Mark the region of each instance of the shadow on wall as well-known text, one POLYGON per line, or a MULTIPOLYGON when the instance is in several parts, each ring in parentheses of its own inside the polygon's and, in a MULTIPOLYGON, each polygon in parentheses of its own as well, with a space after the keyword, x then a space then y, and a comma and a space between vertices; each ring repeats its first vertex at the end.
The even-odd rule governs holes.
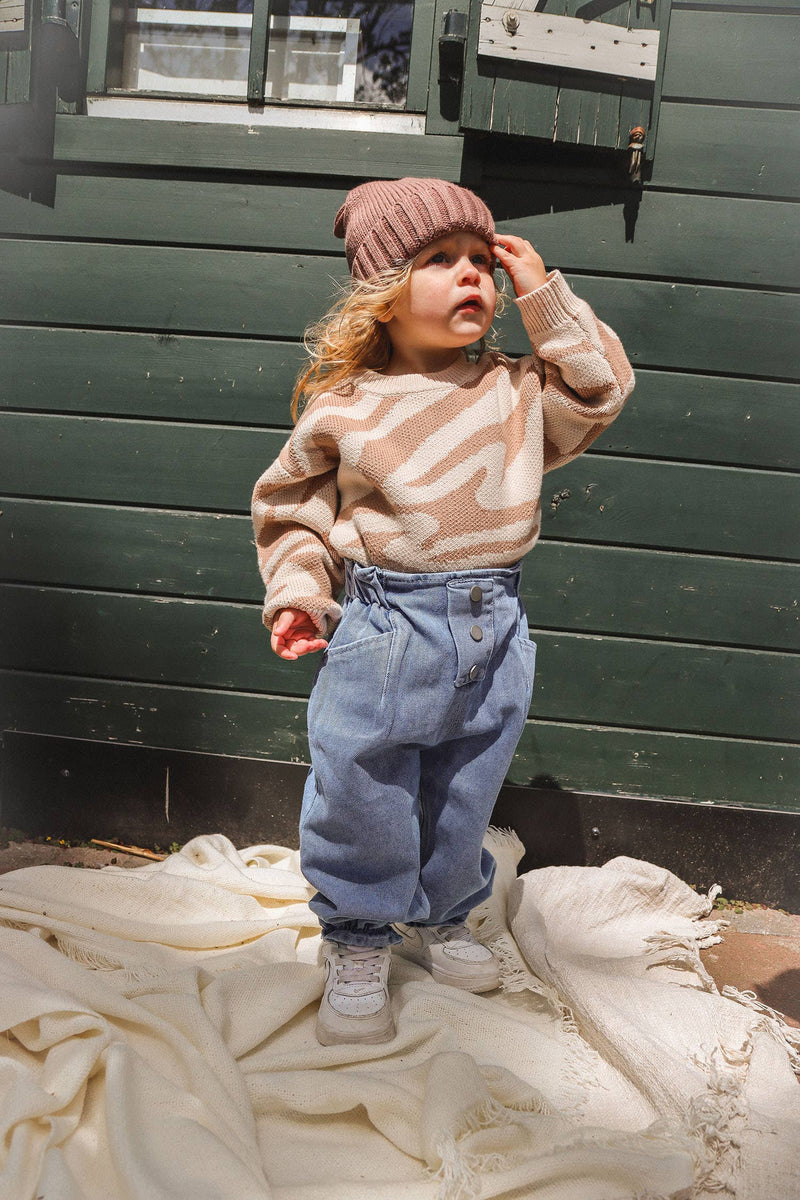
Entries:
POLYGON ((552 776, 539 775, 526 787, 507 786, 502 789, 493 813, 492 824, 515 829, 526 850, 518 872, 554 865, 601 866, 614 857, 624 856, 647 861, 671 871, 700 892, 706 892, 715 884, 721 885, 725 896, 800 912, 800 897, 795 848, 800 819, 797 814, 677 800, 645 799, 641 797, 587 794, 562 789, 552 776))

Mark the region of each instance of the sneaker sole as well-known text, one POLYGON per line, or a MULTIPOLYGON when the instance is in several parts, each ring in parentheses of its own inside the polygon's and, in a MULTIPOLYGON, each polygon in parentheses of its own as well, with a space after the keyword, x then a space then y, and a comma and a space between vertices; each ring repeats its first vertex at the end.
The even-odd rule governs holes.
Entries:
POLYGON ((449 973, 434 965, 423 955, 402 946, 397 946, 396 953, 403 957, 415 962, 430 973, 435 982, 444 984, 474 993, 483 993, 497 989, 500 985, 500 977, 497 973, 491 977, 487 976, 483 979, 470 979, 463 975, 456 973, 449 973))
POLYGON ((397 1034, 393 1020, 390 1016, 389 1022, 375 1030, 368 1032, 355 1029, 349 1030, 340 1030, 327 1027, 318 1018, 316 1026, 316 1034, 318 1042, 322 1045, 347 1044, 378 1044, 393 1040, 397 1034))

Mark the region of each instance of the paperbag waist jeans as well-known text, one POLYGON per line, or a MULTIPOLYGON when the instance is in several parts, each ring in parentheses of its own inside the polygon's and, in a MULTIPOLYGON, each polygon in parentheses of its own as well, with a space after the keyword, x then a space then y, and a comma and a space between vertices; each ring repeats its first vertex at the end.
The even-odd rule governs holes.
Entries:
POLYGON ((527 620, 519 595, 520 566, 440 573, 408 574, 347 563, 343 616, 323 656, 309 702, 308 723, 312 765, 305 788, 300 825, 301 864, 304 875, 317 890, 310 906, 321 922, 324 939, 360 946, 385 945, 401 941, 391 924, 458 924, 491 893, 495 863, 482 844, 495 802, 511 761, 531 703, 536 647, 528 638, 527 620))

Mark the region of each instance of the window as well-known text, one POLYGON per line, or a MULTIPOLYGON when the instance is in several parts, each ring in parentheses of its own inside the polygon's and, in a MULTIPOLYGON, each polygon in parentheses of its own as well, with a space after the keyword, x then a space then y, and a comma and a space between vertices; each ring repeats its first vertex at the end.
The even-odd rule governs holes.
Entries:
POLYGON ((25 6, 23 0, 0 0, 0 34, 4 35, 23 32, 25 28, 25 6))
POLYGON ((371 3, 367 0, 274 0, 268 5, 248 0, 157 0, 153 3, 127 5, 123 37, 111 41, 121 47, 121 61, 109 63, 109 92, 141 95, 193 97, 318 104, 355 105, 394 110, 407 107, 414 0, 371 3), (259 45, 266 45, 266 73, 261 62, 257 98, 253 93, 259 45))

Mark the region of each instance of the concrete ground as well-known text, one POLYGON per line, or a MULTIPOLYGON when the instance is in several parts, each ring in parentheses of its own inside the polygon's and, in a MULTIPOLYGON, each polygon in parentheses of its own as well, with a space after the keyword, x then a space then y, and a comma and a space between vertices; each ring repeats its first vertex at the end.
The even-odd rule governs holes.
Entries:
MULTIPOLYGON (((740 990, 754 992, 759 1000, 780 1012, 788 1024, 800 1028, 800 916, 755 905, 720 902, 714 915, 730 921, 722 943, 700 953, 704 964, 718 986, 731 985, 740 990)), ((88 845, 67 846, 57 840, 37 841, 0 839, 0 874, 25 867, 52 864, 97 868, 111 864, 133 868, 143 865, 148 859, 144 857, 88 845)))

